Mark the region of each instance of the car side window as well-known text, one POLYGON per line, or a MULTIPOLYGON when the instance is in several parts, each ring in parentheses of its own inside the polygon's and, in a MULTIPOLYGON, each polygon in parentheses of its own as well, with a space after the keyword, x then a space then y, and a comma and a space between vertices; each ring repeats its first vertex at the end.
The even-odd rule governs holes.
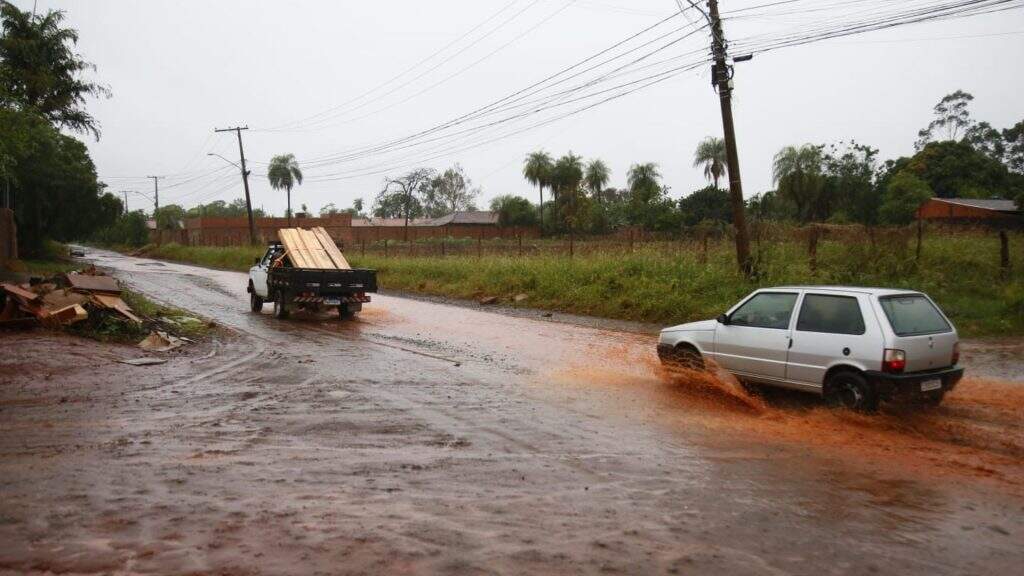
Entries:
POLYGON ((788 329, 791 316, 797 297, 797 293, 787 293, 765 292, 758 294, 742 305, 730 315, 729 324, 739 326, 778 329, 788 329))
POLYGON ((270 248, 264 256, 261 262, 261 266, 268 266, 271 262, 275 252, 273 248, 270 248))
POLYGON ((823 333, 855 335, 863 335, 866 330, 862 313, 858 301, 855 297, 846 296, 815 294, 806 294, 803 301, 797 323, 796 331, 823 333))

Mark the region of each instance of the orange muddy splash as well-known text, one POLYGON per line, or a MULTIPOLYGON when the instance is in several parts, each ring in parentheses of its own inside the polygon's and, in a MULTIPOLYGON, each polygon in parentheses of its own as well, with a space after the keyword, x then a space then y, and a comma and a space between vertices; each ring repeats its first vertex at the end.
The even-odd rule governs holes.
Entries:
POLYGON ((640 412, 649 418, 653 415, 676 426, 699 425, 746 439, 813 450, 818 457, 857 462, 868 467, 915 476, 940 475, 993 482, 1014 493, 1024 494, 1024 383, 967 377, 938 409, 885 404, 879 414, 865 415, 827 408, 818 397, 808 394, 770 389, 765 395, 751 395, 727 374, 674 369, 668 370, 650 355, 637 354, 630 346, 609 347, 597 361, 556 371, 553 377, 556 382, 608 389, 614 395, 640 396, 657 406, 640 412))

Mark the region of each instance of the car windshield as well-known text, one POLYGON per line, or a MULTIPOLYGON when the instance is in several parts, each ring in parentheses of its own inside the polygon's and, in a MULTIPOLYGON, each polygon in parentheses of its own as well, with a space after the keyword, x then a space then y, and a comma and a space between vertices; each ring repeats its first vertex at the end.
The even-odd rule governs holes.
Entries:
POLYGON ((951 327, 929 299, 919 294, 880 297, 881 305, 896 335, 903 336, 930 334, 950 331, 951 327))

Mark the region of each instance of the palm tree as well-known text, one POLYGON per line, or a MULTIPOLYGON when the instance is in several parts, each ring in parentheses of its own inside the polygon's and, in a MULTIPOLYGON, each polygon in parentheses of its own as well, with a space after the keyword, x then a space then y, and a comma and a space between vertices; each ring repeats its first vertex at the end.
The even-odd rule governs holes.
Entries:
POLYGON ((528 155, 524 164, 523 171, 523 176, 532 184, 538 186, 540 194, 540 201, 539 208, 541 229, 543 229, 543 189, 550 184, 553 162, 551 156, 547 153, 543 151, 536 151, 528 155))
POLYGON ((724 140, 720 138, 709 136, 702 141, 698 146, 694 155, 694 168, 703 167, 705 177, 712 181, 715 188, 718 188, 718 181, 727 170, 726 150, 724 140))
POLYGON ((290 205, 290 194, 293 186, 302 184, 303 176, 296 159, 293 154, 273 156, 268 168, 268 177, 271 187, 276 190, 286 189, 287 193, 287 206, 288 226, 291 227, 292 223, 292 211, 290 205))
POLYGON ((584 178, 584 184, 591 193, 592 197, 599 201, 601 198, 601 193, 609 181, 611 172, 607 165, 601 159, 594 159, 586 166, 584 178))
POLYGON ((821 174, 822 168, 821 148, 810 144, 797 147, 789 146, 782 148, 775 156, 773 162, 773 183, 777 185, 779 195, 791 200, 796 208, 799 220, 805 222, 810 219, 812 209, 821 189, 822 181, 821 174))
POLYGON ((629 170, 627 174, 627 181, 632 196, 642 202, 646 202, 661 190, 660 183, 661 176, 656 163, 646 163, 644 164, 634 164, 629 170))

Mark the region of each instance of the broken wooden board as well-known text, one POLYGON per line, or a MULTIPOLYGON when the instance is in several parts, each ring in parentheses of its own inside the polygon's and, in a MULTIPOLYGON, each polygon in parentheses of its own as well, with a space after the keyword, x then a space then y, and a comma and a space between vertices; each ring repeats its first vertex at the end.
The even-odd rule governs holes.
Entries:
POLYGON ((88 312, 80 304, 72 304, 63 308, 51 311, 45 322, 50 324, 65 325, 73 324, 88 319, 88 312))
POLYGON ((115 294, 120 294, 121 290, 115 279, 109 276, 98 276, 83 274, 67 274, 66 277, 71 287, 76 290, 87 292, 99 292, 115 294))
POLYGON ((142 319, 135 315, 131 309, 119 296, 99 293, 93 293, 91 296, 92 302, 102 308, 112 309, 122 314, 122 315, 138 324, 142 324, 142 319))
POLYGON ((26 288, 17 285, 6 283, 0 284, 0 288, 24 302, 35 302, 41 299, 39 295, 26 288))
POLYGON ((327 231, 322 227, 316 227, 311 229, 312 233, 317 237, 327 254, 333 262, 335 268, 340 269, 351 269, 351 267, 327 231))

